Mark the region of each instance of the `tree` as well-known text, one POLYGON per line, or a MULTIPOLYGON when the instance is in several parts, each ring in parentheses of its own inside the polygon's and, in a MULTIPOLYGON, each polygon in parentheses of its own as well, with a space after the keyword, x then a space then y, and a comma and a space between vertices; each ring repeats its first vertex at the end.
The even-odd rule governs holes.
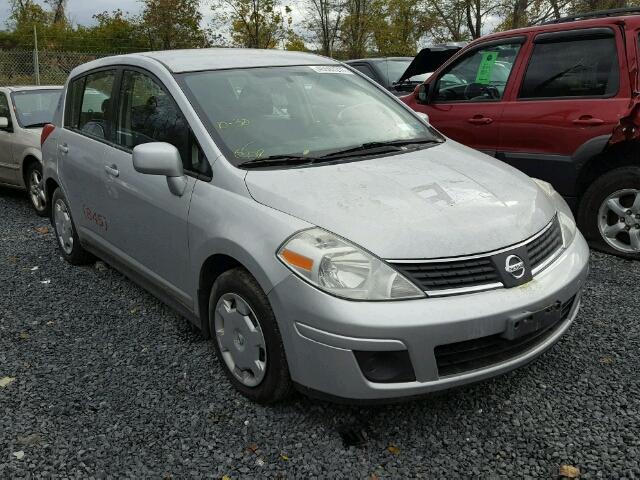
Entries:
POLYGON ((416 52, 417 42, 423 33, 422 26, 423 22, 417 4, 414 0, 386 0, 382 6, 382 11, 377 15, 378 21, 374 27, 374 39, 379 54, 386 56, 413 56, 416 52))
POLYGON ((142 0, 144 4, 142 15, 141 26, 146 35, 150 48, 157 49, 192 48, 206 46, 206 35, 200 28, 202 16, 199 10, 199 0, 142 0))
POLYGON ((304 39, 299 35, 292 31, 290 31, 286 39, 285 45, 285 49, 289 51, 307 51, 305 46, 304 39))
POLYGON ((342 18, 344 7, 344 0, 307 0, 306 10, 307 16, 306 26, 312 35, 314 42, 320 46, 319 51, 320 54, 331 57, 333 55, 335 42, 338 38, 338 33, 342 18))
POLYGON ((472 39, 478 39, 482 34, 483 26, 487 16, 491 15, 497 10, 498 6, 497 4, 489 0, 465 0, 465 8, 467 27, 472 39))
POLYGON ((373 28, 376 23, 379 23, 379 11, 376 11, 379 4, 374 0, 346 0, 345 7, 345 15, 340 27, 340 38, 346 54, 350 58, 355 58, 362 57, 366 55, 368 45, 373 33, 373 28))
POLYGON ((443 43, 448 41, 459 42, 468 40, 470 36, 466 28, 466 4, 465 0, 427 0, 427 7, 428 11, 423 17, 424 30, 434 39, 435 43, 443 43))
MULTIPOLYGON (((141 37, 139 33, 141 28, 138 18, 128 16, 123 10, 118 9, 111 12, 104 11, 93 16, 97 24, 90 28, 84 28, 86 41, 91 44, 97 45, 94 51, 134 51, 145 50, 151 48, 145 37, 141 37)), ((78 28, 78 33, 82 32, 83 28, 78 28)))
POLYGON ((283 9, 277 0, 223 0, 213 8, 218 11, 227 11, 228 13, 218 14, 217 23, 223 25, 229 25, 230 34, 234 45, 249 48, 274 48, 286 40, 290 32, 292 23, 291 10, 287 5, 283 9))
POLYGON ((52 18, 54 24, 66 23, 67 21, 65 12, 67 0, 45 0, 47 4, 51 7, 53 15, 53 20, 52 18))

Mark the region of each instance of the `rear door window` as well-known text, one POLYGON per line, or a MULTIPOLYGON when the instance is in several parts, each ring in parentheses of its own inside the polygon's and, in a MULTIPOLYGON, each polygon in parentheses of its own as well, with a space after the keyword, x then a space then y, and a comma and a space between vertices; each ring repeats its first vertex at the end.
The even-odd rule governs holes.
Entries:
POLYGON ((514 43, 507 43, 482 47, 461 58, 445 71, 438 80, 435 89, 434 102, 465 102, 498 101, 502 99, 510 74, 521 47, 521 41, 514 41, 514 43))
POLYGON ((619 68, 615 38, 613 35, 605 38, 586 38, 564 41, 560 38, 552 42, 536 43, 521 87, 519 98, 526 99, 545 99, 576 97, 608 97, 617 94, 619 81, 619 68))
POLYGON ((83 134, 100 139, 109 140, 113 131, 112 118, 112 94, 115 77, 115 70, 101 71, 87 75, 85 79, 83 92, 77 127, 83 134))

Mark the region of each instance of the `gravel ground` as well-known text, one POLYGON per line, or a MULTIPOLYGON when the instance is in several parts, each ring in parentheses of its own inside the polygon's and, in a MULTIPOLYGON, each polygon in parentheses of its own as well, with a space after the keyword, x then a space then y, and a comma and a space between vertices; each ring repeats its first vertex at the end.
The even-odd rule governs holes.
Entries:
POLYGON ((632 478, 640 476, 640 381, 639 264, 593 253, 590 278, 578 320, 559 344, 530 366, 490 381, 408 403, 373 407, 338 406, 297 395, 287 403, 265 408, 248 402, 230 387, 216 361, 212 346, 190 330, 185 320, 105 264, 80 268, 67 265, 56 252, 53 235, 47 231, 48 221, 33 215, 23 194, 0 189, 0 478, 62 477, 67 478, 266 478, 458 478, 463 477, 556 478, 563 465, 578 467, 583 478, 632 478), (346 446, 343 432, 362 432, 361 446, 346 446))

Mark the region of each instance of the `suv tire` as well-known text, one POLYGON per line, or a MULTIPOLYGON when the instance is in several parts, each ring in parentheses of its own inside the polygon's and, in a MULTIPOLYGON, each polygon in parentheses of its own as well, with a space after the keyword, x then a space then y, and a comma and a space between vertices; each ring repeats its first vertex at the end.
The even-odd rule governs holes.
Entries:
POLYGON ((53 226, 58 247, 64 259, 68 262, 74 265, 82 265, 92 263, 96 258, 81 246, 74 222, 71 216, 71 212, 66 199, 61 189, 57 188, 52 195, 51 204, 51 222, 53 226))
POLYGON ((245 269, 237 268, 221 274, 214 283, 209 297, 209 326, 217 356, 226 375, 237 390, 248 398, 258 403, 267 404, 282 400, 290 394, 292 387, 288 366, 281 337, 275 317, 265 294, 255 279, 245 269), (250 364, 253 369, 244 368, 250 364))
POLYGON ((34 161, 27 167, 25 179, 25 184, 30 202, 35 211, 38 216, 45 217, 49 216, 50 210, 45 194, 43 179, 42 166, 38 161, 34 161))
POLYGON ((601 176, 588 187, 581 201, 578 214, 578 223, 580 228, 593 248, 625 258, 640 260, 640 204, 640 166, 627 166, 614 169, 601 176))

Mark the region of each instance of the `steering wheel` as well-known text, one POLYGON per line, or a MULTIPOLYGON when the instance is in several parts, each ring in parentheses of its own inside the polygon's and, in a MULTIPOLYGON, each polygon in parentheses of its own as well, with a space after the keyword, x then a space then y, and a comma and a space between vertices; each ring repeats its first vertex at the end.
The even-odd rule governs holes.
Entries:
POLYGON ((470 83, 465 87, 464 94, 464 99, 470 100, 481 96, 485 96, 491 99, 499 99, 500 97, 498 90, 495 87, 478 83, 470 83))

